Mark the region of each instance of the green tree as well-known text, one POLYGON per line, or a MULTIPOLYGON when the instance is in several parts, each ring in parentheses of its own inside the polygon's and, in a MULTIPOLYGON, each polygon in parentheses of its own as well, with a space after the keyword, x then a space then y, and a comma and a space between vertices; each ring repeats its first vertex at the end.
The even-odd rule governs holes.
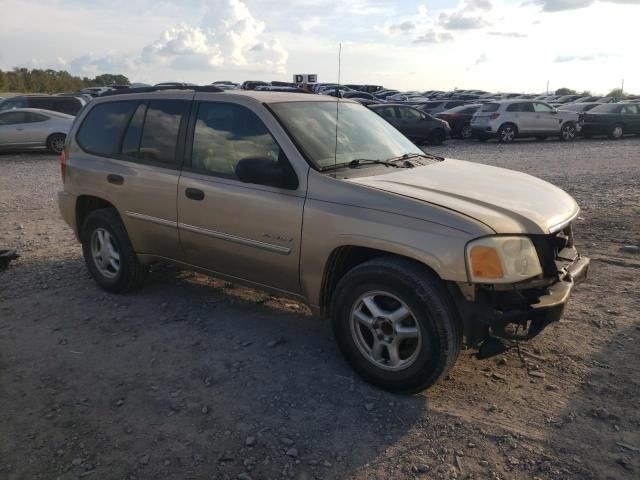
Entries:
POLYGON ((612 97, 619 98, 624 96, 625 95, 621 88, 617 88, 612 90, 605 96, 610 97, 612 97))
POLYGON ((578 93, 575 90, 564 87, 559 89, 558 88, 555 92, 555 95, 574 95, 578 93))
POLYGON ((130 85, 130 81, 126 76, 119 74, 104 74, 93 78, 73 76, 66 71, 59 71, 51 69, 29 69, 23 67, 19 68, 15 68, 11 71, 4 72, 0 69, 0 91, 16 92, 23 93, 51 93, 74 92, 86 87, 93 86, 106 86, 116 84, 123 84, 130 85))

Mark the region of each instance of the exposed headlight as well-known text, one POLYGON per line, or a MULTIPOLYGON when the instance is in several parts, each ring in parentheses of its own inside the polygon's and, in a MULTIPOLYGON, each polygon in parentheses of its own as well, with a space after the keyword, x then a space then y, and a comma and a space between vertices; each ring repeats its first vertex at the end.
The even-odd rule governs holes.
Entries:
POLYGON ((531 278, 541 274, 542 270, 538 256, 534 246, 529 238, 518 236, 492 236, 472 241, 467 244, 466 253, 469 280, 473 283, 513 283, 531 278))

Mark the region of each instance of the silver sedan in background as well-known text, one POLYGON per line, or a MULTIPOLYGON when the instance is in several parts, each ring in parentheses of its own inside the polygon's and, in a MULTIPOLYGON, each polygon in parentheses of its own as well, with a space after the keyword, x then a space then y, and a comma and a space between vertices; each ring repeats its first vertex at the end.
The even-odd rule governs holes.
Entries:
POLYGON ((19 108, 0 112, 0 149, 9 149, 13 150, 24 149, 40 149, 45 148, 55 153, 60 153, 64 147, 66 136, 75 117, 67 114, 47 110, 27 108, 19 108))

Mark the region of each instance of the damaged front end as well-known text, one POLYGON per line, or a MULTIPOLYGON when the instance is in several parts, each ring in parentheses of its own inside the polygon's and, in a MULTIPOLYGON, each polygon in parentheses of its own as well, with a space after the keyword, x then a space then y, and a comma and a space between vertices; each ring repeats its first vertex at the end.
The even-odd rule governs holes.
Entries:
POLYGON ((580 256, 573 243, 573 234, 571 225, 556 233, 547 235, 533 235, 529 236, 534 245, 544 272, 538 277, 525 281, 512 284, 478 284, 461 286, 466 299, 461 309, 465 325, 467 345, 475 346, 488 337, 497 337, 510 340, 528 340, 536 336, 549 324, 559 320, 562 316, 573 286, 586 280, 590 259, 580 256))

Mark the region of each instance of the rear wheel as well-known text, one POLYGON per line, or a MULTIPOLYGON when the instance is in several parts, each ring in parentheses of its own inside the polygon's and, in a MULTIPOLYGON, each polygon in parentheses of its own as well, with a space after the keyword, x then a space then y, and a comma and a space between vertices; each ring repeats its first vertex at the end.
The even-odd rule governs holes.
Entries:
POLYGON ((609 134, 609 138, 614 139, 619 139, 623 137, 624 133, 624 129, 623 125, 619 124, 617 124, 610 129, 609 134))
POLYGON ((60 154, 64 148, 66 137, 66 135, 62 134, 52 134, 47 140, 47 148, 54 153, 60 154))
POLYGON ((446 137, 446 135, 444 131, 440 129, 434 129, 429 135, 427 142, 432 145, 440 145, 445 141, 446 137))
POLYGON ((498 139, 500 143, 512 143, 515 139, 517 135, 517 130, 514 124, 505 124, 500 127, 498 131, 498 139))
POLYGON ((561 139, 564 141, 571 141, 575 140, 577 133, 577 129, 575 125, 575 124, 569 122, 569 123, 564 124, 561 129, 561 139))
POLYGON ((466 124, 461 128, 460 133, 461 138, 466 140, 472 138, 472 129, 470 125, 471 124, 466 124))
POLYGON ((332 323, 338 346, 353 369, 367 381, 379 387, 393 391, 413 392, 422 390, 434 384, 446 374, 457 358, 461 344, 461 328, 453 305, 448 293, 438 278, 422 266, 408 259, 390 258, 380 258, 359 265, 345 275, 337 285, 332 305, 332 323))
POLYGON ((132 247, 125 228, 116 211, 112 207, 93 211, 87 217, 81 229, 81 240, 85 262, 89 271, 100 287, 115 293, 123 293, 135 289, 141 285, 146 275, 147 269, 138 262, 137 257, 132 247))

